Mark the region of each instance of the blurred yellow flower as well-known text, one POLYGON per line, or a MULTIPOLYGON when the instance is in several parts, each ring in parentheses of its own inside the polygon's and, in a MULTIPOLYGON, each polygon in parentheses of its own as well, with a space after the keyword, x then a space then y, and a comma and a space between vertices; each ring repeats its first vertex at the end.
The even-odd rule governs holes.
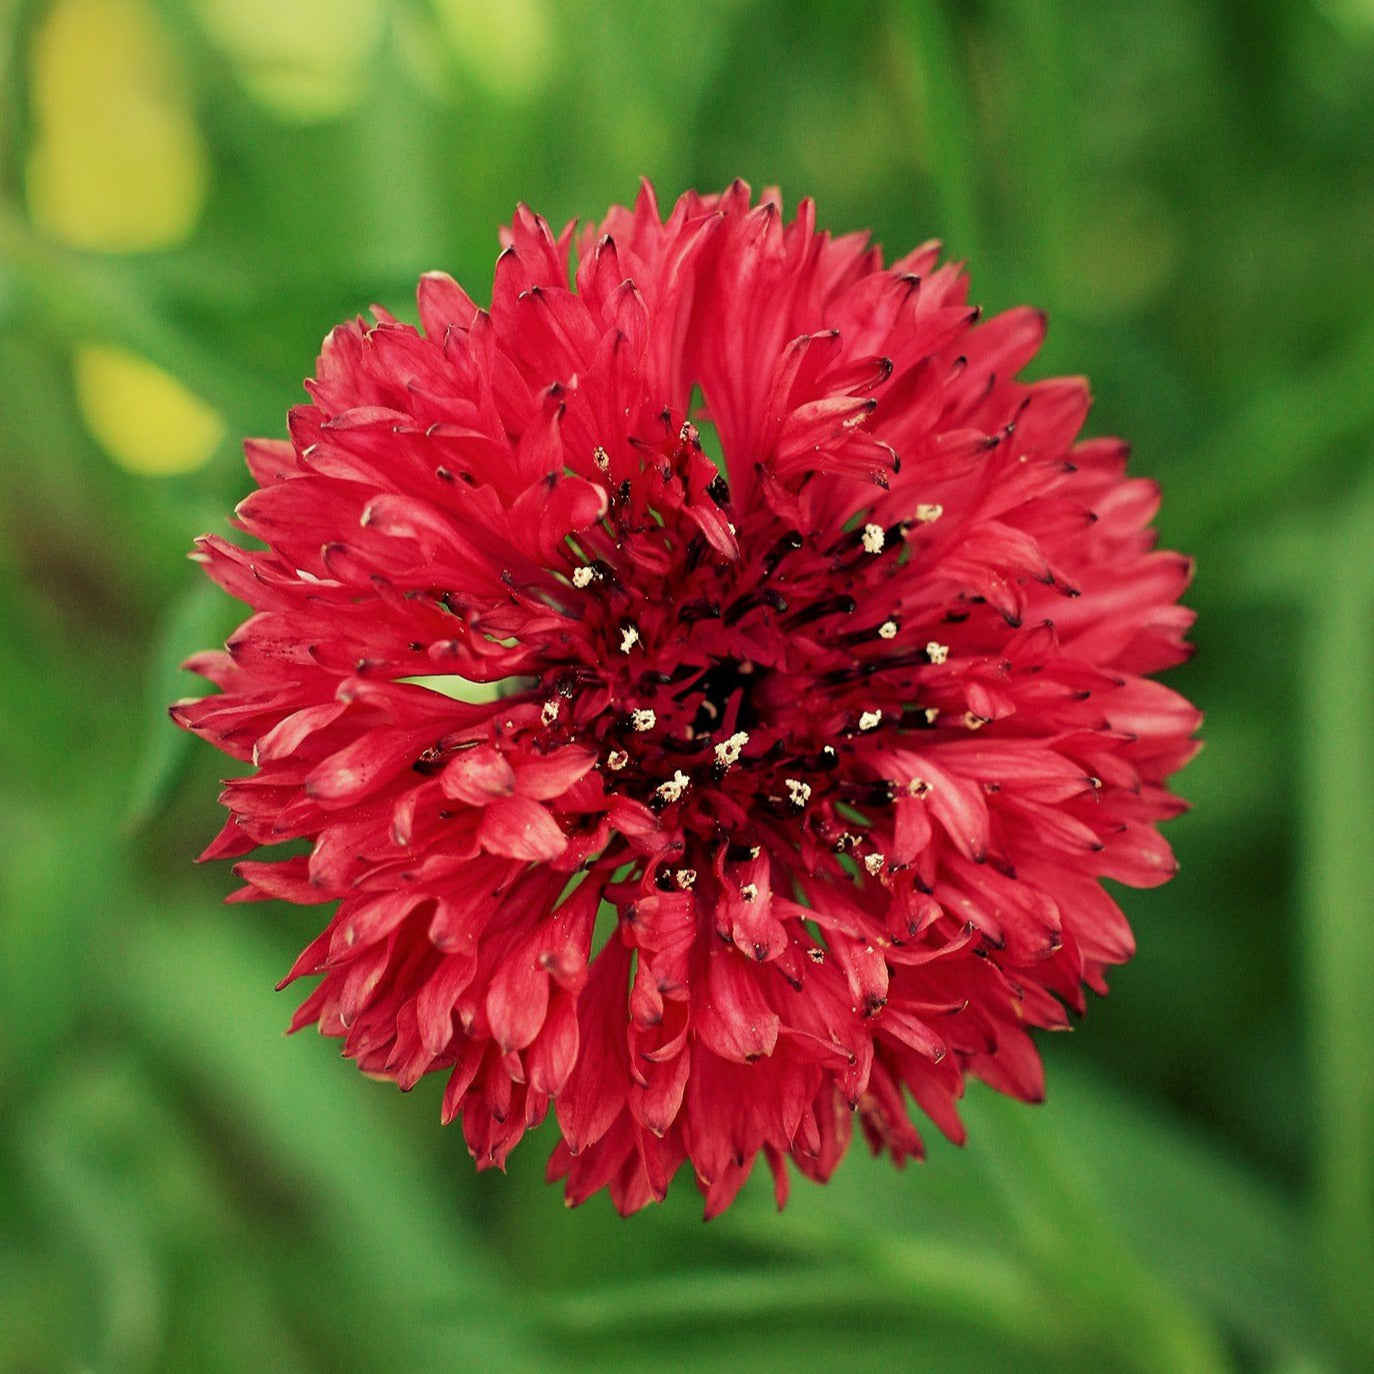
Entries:
POLYGON ((234 65, 239 81, 252 98, 284 118, 306 122, 323 121, 344 114, 361 100, 366 88, 365 69, 380 43, 384 28, 384 12, 379 0, 226 0, 197 0, 196 10, 207 35, 234 65))
POLYGON ((77 402, 88 428, 110 457, 124 469, 145 476, 170 476, 189 472, 205 464, 223 439, 226 428, 220 415, 172 376, 137 355, 116 347, 89 345, 78 348, 73 359, 77 402))
POLYGON ((553 48, 547 7, 542 0, 505 0, 500 4, 484 3, 480 0, 433 0, 433 5, 452 52, 470 78, 497 97, 518 101, 537 95, 549 77, 553 48))
POLYGON ((50 235, 81 248, 120 251, 155 250, 181 241, 193 231, 206 197, 207 159, 175 51, 153 9, 143 0, 57 0, 35 34, 32 50, 31 93, 35 133, 25 176, 32 220, 50 235))

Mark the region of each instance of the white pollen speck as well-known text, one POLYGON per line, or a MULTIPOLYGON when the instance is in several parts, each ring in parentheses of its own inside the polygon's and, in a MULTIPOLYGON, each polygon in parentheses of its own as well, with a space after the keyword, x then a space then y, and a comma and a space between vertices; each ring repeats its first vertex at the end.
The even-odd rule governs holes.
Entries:
POLYGON ((931 785, 927 780, 918 777, 910 779, 906 786, 908 794, 915 797, 924 797, 932 790, 931 785))
POLYGON ((870 554, 876 554, 881 552, 885 543, 885 532, 882 526, 875 523, 867 523, 864 528, 862 534, 862 544, 865 551, 870 554))
POLYGON ((792 804, 799 807, 804 807, 810 799, 812 792, 811 786, 803 781, 789 778, 784 780, 789 794, 789 798, 792 804))
POLYGON ((885 854, 876 851, 865 856, 863 862, 865 868, 869 874, 875 876, 880 873, 885 863, 885 854))
POLYGON ((725 741, 715 745, 714 752, 716 763, 723 768, 727 769, 739 760, 743 746, 749 741, 749 734, 744 731, 737 731, 725 741))
POLYGON ((880 710, 866 711, 861 714, 859 721, 859 730, 868 731, 877 727, 881 722, 883 716, 880 710))
POLYGON ((596 572, 591 566, 585 565, 575 569, 572 573, 571 580, 574 586, 580 589, 588 586, 596 578, 596 572))
POLYGON ((560 710, 560 702, 555 699, 550 699, 544 703, 541 714, 542 723, 546 726, 553 724, 558 718, 560 710))
POLYGON ((697 870, 690 868, 681 868, 676 870, 673 876, 678 887, 683 890, 689 890, 697 880, 697 870))
POLYGON ((975 730, 979 729, 988 722, 986 718, 978 715, 971 711, 967 711, 963 718, 965 726, 970 730, 975 730))
POLYGON ((655 794, 668 803, 676 802, 690 785, 690 778, 680 770, 676 770, 671 779, 659 785, 655 790, 655 794))
POLYGON ((879 637, 885 640, 890 640, 896 637, 899 628, 896 621, 890 619, 882 623, 878 630, 879 637))
POLYGON ((752 903, 757 900, 758 892, 757 884, 751 882, 744 884, 741 888, 741 896, 746 903, 752 903))
POLYGON ((640 635, 636 626, 628 624, 622 627, 620 646, 622 652, 628 654, 634 645, 640 641, 640 635))
POLYGON ((749 847, 749 856, 752 858, 758 858, 761 852, 761 847, 757 845, 754 845, 749 847))
POLYGON ((937 503, 933 504, 922 503, 916 507, 916 519, 922 523, 932 523, 940 518, 944 512, 943 506, 937 503))
POLYGON ((948 646, 933 640, 926 644, 926 653, 931 663, 937 665, 942 665, 947 661, 950 651, 948 646))
POLYGON ((597 445, 593 452, 593 461, 596 467, 604 473, 608 471, 610 466, 610 461, 609 456, 603 447, 597 445))
POLYGON ((628 764, 629 756, 628 751, 616 749, 611 751, 607 757, 607 766, 614 771, 620 771, 628 764))
POLYGON ((937 720, 939 716, 939 708, 929 707, 924 709, 924 716, 927 723, 933 725, 937 720))
POLYGON ((638 732, 644 732, 652 729, 656 723, 656 714, 654 710, 646 708, 633 710, 630 717, 633 729, 638 732))

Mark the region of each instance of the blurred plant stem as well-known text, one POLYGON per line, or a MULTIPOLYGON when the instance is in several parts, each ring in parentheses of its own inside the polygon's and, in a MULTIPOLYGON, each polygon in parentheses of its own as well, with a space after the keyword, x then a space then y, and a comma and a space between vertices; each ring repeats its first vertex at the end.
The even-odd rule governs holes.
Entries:
POLYGON ((976 170, 980 141, 974 119, 965 60, 950 7, 941 0, 899 0, 891 14, 896 37, 893 76, 912 142, 916 143, 937 187, 941 203, 941 222, 953 257, 983 262, 981 222, 976 170))
POLYGON ((1306 942, 1308 1048, 1314 1095, 1313 1174, 1318 1290, 1333 1341, 1353 1368, 1374 1368, 1374 1114, 1374 1059, 1369 1052, 1369 975, 1374 966, 1374 923, 1370 916, 1370 837, 1374 830, 1374 586, 1367 555, 1374 542, 1374 493, 1367 482, 1362 498, 1349 505, 1325 534, 1326 577, 1306 579, 1309 596, 1305 671, 1299 676, 1305 741, 1299 812, 1303 825, 1303 902, 1306 942))

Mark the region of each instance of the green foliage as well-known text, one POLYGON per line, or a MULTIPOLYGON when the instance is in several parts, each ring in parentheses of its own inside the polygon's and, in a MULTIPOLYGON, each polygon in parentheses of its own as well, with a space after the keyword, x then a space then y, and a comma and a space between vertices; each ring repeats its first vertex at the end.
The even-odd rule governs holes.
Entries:
POLYGON ((256 0, 0 1, 0 463, 0 1371, 547 1369, 1109 1371, 1356 1371, 1374 1367, 1374 1051, 1369 1034, 1374 633, 1374 236, 1374 8, 1364 0, 1160 0, 1120 7, 1061 0, 707 0, 604 6, 585 0, 373 0, 275 5, 256 0), (996 310, 1029 299, 1051 313, 1044 369, 1092 372, 1098 430, 1131 437, 1139 470, 1164 484, 1163 538, 1199 556, 1197 659, 1175 680, 1208 711, 1208 748, 1183 781, 1196 809, 1171 829, 1183 871, 1165 890, 1126 895, 1141 951, 1080 1034, 1048 1043, 1050 1102, 1034 1111, 973 1091, 969 1143, 901 1173, 856 1153, 827 1189, 800 1184, 781 1217, 762 1178, 708 1228, 685 1178, 664 1206, 622 1223, 600 1197, 573 1214, 540 1179, 548 1131, 521 1146, 506 1179, 474 1175, 456 1128, 441 1132, 433 1084, 406 1098, 357 1074, 318 1039, 282 1041, 289 1004, 272 990, 318 913, 216 905, 230 878, 189 864, 217 827, 213 759, 163 723, 187 652, 223 639, 236 613, 182 557, 248 489, 232 443, 153 477, 121 467, 91 435, 158 420, 131 395, 127 414, 94 414, 72 378, 76 350, 111 345, 152 363, 220 414, 230 434, 278 433, 326 329, 375 300, 404 316, 419 272, 444 266, 482 296, 500 223, 523 198, 557 221, 632 196, 641 173, 665 196, 739 176, 817 197, 822 222, 840 231, 867 224, 894 250, 935 235, 971 264, 975 298, 996 310), (99 146, 138 195, 97 209, 142 246, 95 243, 82 150, 99 146), (102 143, 81 123, 92 72, 101 82, 93 119, 135 122, 102 143), (137 159, 151 128, 184 158, 137 159), (197 177, 163 201, 157 177, 197 177))

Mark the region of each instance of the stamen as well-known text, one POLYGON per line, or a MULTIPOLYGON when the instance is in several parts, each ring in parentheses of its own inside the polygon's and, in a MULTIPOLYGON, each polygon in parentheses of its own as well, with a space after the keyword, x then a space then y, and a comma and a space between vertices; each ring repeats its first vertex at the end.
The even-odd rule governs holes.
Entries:
POLYGON ((978 715, 971 711, 966 711, 963 718, 964 725, 970 730, 976 730, 988 723, 988 718, 978 715))
POLYGON ((757 884, 751 882, 744 884, 741 888, 741 896, 746 903, 752 903, 757 900, 758 892, 757 884))
POLYGON ((677 886, 684 891, 692 888, 697 879, 697 870, 690 868, 679 868, 673 875, 677 886))
POLYGON ((622 652, 628 654, 636 643, 640 642, 640 635, 638 629, 632 624, 628 624, 622 627, 620 646, 622 652))
POLYGON ((864 732, 872 730, 880 724, 883 717, 881 710, 864 711, 859 718, 859 729, 864 732))
POLYGON ((575 569, 570 577, 574 586, 580 589, 588 586, 597 576, 595 569, 588 564, 575 569))
POLYGON ((722 769, 727 769, 739 760, 743 747, 749 741, 749 734, 745 731, 737 731, 725 741, 715 745, 714 752, 716 762, 722 769))
POLYGON ((878 630, 879 637, 885 640, 891 640, 896 637, 899 627, 895 620, 889 619, 881 624, 878 630))
POLYGON ((806 805, 812 794, 812 787, 807 783, 797 779, 788 778, 784 780, 789 793, 789 798, 792 804, 800 808, 806 805))
POLYGON ((917 504, 915 513, 916 519, 922 523, 932 523, 940 518, 944 512, 943 506, 939 504, 923 504, 917 504))
POLYGON ((541 713, 542 723, 546 726, 552 725, 557 720, 561 706, 557 699, 550 699, 544 703, 541 713))
POLYGON ((627 750, 615 749, 608 754, 607 765, 612 771, 620 771, 628 764, 629 756, 627 750))
POLYGON ((881 525, 874 523, 866 524, 862 533, 862 545, 865 551, 870 554, 877 554, 881 552, 885 543, 885 531, 881 525))
POLYGON ((655 790, 655 795, 669 803, 676 802, 690 785, 690 778, 680 770, 676 770, 671 779, 659 785, 655 790))
POLYGON ((863 860, 864 866, 870 875, 877 876, 883 868, 886 861, 885 855, 879 851, 866 855, 863 860))
POLYGON ((599 445, 594 448, 593 455, 593 461, 596 467, 604 473, 608 471, 610 466, 610 461, 609 456, 605 449, 599 445))
POLYGON ((932 791, 932 784, 928 781, 919 777, 910 779, 906 785, 907 794, 921 799, 932 791))
POLYGON ((634 730, 638 732, 645 732, 652 729, 656 723, 656 712, 650 708, 632 710, 631 715, 631 723, 634 730))
POLYGON ((950 651, 948 646, 932 640, 926 644, 926 653, 931 663, 937 665, 943 664, 947 661, 950 651))

